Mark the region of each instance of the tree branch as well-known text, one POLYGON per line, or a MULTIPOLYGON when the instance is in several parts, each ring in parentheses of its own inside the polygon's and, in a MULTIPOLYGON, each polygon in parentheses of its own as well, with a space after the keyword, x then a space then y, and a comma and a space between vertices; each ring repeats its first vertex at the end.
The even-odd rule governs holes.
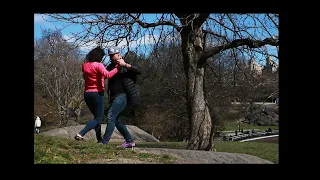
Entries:
POLYGON ((227 37, 220 34, 215 33, 209 30, 203 30, 203 34, 204 33, 210 34, 217 37, 224 38, 226 41, 227 39, 225 38, 227 37))
POLYGON ((138 23, 141 27, 146 28, 159 26, 163 25, 167 25, 172 26, 178 31, 180 31, 181 28, 178 25, 171 21, 160 21, 152 23, 148 23, 142 22, 139 18, 134 16, 130 14, 127 14, 134 19, 134 21, 138 23))
POLYGON ((208 50, 204 51, 199 60, 198 65, 203 65, 203 63, 205 63, 207 59, 216 54, 222 51, 240 46, 242 46, 246 45, 250 48, 258 48, 267 44, 274 46, 278 46, 280 41, 272 38, 267 38, 262 41, 261 40, 243 39, 237 39, 229 43, 219 46, 213 48, 208 50))
MULTIPOLYGON (((270 14, 267 14, 267 15, 272 22, 273 22, 275 26, 279 29, 279 26, 277 22, 272 18, 270 14)), ((278 17, 278 16, 277 15, 277 17, 278 17)))
POLYGON ((200 27, 207 19, 210 15, 210 13, 201 13, 198 15, 199 16, 195 18, 193 24, 194 27, 200 27))
POLYGON ((219 22, 219 21, 211 17, 208 17, 208 19, 212 20, 218 24, 222 27, 223 27, 231 31, 232 32, 239 32, 232 29, 231 28, 226 26, 223 22, 219 22))

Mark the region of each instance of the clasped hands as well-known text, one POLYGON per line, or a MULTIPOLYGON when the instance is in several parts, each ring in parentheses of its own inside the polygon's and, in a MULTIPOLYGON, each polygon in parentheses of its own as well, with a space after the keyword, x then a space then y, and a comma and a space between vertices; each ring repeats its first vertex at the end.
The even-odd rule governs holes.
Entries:
POLYGON ((119 67, 120 66, 126 66, 127 64, 121 56, 120 58, 116 60, 116 61, 119 67))

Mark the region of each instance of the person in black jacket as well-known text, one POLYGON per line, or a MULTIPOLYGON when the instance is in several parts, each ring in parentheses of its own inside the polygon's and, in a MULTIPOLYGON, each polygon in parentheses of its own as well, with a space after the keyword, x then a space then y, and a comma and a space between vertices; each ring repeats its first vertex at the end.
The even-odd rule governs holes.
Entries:
MULTIPOLYGON (((126 87, 128 83, 124 83, 124 80, 129 79, 135 81, 136 76, 141 74, 140 70, 136 67, 127 63, 127 64, 119 69, 118 73, 108 80, 108 95, 109 99, 110 107, 106 115, 107 119, 107 126, 103 138, 101 142, 103 144, 107 144, 110 140, 115 127, 117 127, 118 131, 124 136, 125 142, 121 146, 125 148, 133 147, 136 145, 132 137, 125 124, 120 120, 119 116, 122 111, 127 107, 127 101, 128 103, 126 91, 127 90, 135 92, 136 90, 131 88, 135 86, 126 87)), ((119 60, 122 59, 120 53, 120 49, 117 47, 109 47, 108 50, 109 57, 110 55, 111 64, 107 66, 107 71, 114 69, 119 60)), ((136 101, 134 98, 132 101, 136 101)))

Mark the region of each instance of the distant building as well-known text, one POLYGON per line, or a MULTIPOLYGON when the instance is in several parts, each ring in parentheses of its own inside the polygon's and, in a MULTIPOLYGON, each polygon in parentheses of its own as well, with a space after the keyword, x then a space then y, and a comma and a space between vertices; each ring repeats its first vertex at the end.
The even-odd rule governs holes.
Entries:
POLYGON ((271 56, 268 56, 266 59, 266 65, 264 66, 261 65, 256 62, 253 58, 249 60, 249 64, 250 70, 254 72, 259 75, 260 75, 264 72, 262 71, 275 72, 278 70, 278 64, 274 61, 273 60, 271 56))
POLYGON ((259 64, 258 64, 253 58, 249 60, 249 64, 250 70, 256 72, 256 74, 257 74, 261 75, 262 73, 263 67, 259 64))
POLYGON ((266 64, 264 68, 264 70, 267 70, 272 72, 276 72, 278 68, 278 64, 277 64, 273 61, 272 56, 268 56, 266 59, 266 64))

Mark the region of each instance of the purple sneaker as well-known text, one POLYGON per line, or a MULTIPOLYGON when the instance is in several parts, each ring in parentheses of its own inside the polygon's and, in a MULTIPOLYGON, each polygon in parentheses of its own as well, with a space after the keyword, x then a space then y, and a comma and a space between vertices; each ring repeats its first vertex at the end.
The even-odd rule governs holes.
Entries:
POLYGON ((136 146, 135 142, 126 142, 126 141, 120 146, 126 148, 131 148, 132 146, 132 148, 136 146))

